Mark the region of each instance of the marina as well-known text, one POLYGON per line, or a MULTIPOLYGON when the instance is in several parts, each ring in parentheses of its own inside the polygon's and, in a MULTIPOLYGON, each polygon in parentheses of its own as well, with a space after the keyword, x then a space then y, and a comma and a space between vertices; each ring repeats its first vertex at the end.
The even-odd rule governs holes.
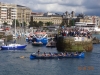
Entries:
POLYGON ((0 1, 0 75, 100 75, 100 14, 100 10, 99 9, 100 5, 99 1, 90 1, 86 0, 76 1, 73 4, 73 0, 45 0, 47 1, 41 0, 32 0, 28 1, 24 0, 19 1, 17 0, 4 0, 0 1))
MULTIPOLYGON (((22 35, 19 37, 17 36, 16 43, 14 44, 19 45, 17 44, 22 45, 26 44, 25 45, 26 49, 19 49, 21 50, 16 49, 11 45, 12 50, 11 50, 7 48, 7 50, 1 50, 0 54, 1 60, 0 62, 3 64, 1 64, 2 72, 0 74, 3 75, 1 74, 5 75, 9 73, 11 75, 15 74, 16 75, 15 72, 20 75, 26 75, 24 74, 30 75, 28 74, 41 75, 51 75, 52 72, 52 75, 59 75, 72 74, 72 70, 74 74, 75 75, 79 74, 83 75, 88 73, 89 74, 94 74, 98 75, 99 71, 99 67, 96 66, 99 66, 95 64, 94 65, 95 61, 98 61, 95 63, 99 63, 99 60, 95 58, 99 58, 99 44, 97 44, 93 45, 93 50, 91 52, 87 52, 85 51, 81 53, 78 55, 74 55, 72 52, 71 56, 69 52, 68 56, 64 53, 63 55, 59 54, 58 53, 57 47, 52 47, 54 43, 55 45, 56 43, 52 41, 55 40, 55 37, 49 37, 49 39, 47 38, 46 42, 39 40, 43 37, 37 36, 36 35, 34 39, 34 35, 32 36, 33 38, 29 41, 27 43, 26 38, 27 37, 22 35), (53 53, 54 56, 43 56, 31 55, 39 50, 43 53, 45 52, 46 54, 51 53, 53 53), (38 43, 40 42, 45 43, 43 46, 40 46, 38 45, 42 45, 38 43), (83 71, 88 71, 87 73, 83 71), (62 68, 64 69, 62 72, 62 68), (35 39, 37 39, 38 37, 38 40, 35 39), (38 60, 33 60, 36 59, 38 60), (10 67, 11 69, 8 68, 10 67), (49 42, 49 46, 48 44, 49 42), (85 70, 84 68, 85 66, 85 70), (13 69, 13 73, 12 71, 13 69), (98 74, 97 72, 98 70, 98 74), (93 72, 90 72, 91 71, 93 72)), ((83 40, 82 37, 74 37, 74 41, 77 42, 77 41, 79 42, 83 40)), ((70 35, 68 37, 71 38, 70 36, 75 36, 67 33, 66 35, 70 35)), ((62 31, 62 35, 65 39, 65 35, 62 31)), ((98 35, 93 35, 95 36, 99 38, 100 38, 100 36, 98 35)), ((11 42, 7 42, 10 44, 11 44, 11 42)), ((30 35, 31 31, 30 33, 27 35, 30 35)), ((15 31, 18 32, 18 31, 19 30, 15 31)), ((38 33, 39 34, 42 32, 38 33)), ((23 33, 22 31, 21 35, 22 33, 23 33)), ((45 36, 47 36, 46 34, 45 36)))

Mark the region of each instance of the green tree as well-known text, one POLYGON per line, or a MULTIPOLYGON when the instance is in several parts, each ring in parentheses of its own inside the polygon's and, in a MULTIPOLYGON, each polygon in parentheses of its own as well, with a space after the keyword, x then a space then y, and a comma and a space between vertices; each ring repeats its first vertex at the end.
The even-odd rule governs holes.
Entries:
POLYGON ((29 27, 34 27, 33 18, 31 15, 31 19, 29 23, 29 27))
POLYGON ((16 22, 16 27, 19 27, 19 23, 17 19, 16 21, 15 18, 12 23, 12 26, 15 27, 15 20, 16 22))
POLYGON ((4 26, 8 25, 7 22, 4 22, 3 24, 4 26))
POLYGON ((26 22, 23 22, 23 26, 26 27, 27 26, 26 22))
POLYGON ((33 21, 33 27, 38 27, 38 25, 37 21, 33 21))
POLYGON ((45 25, 48 26, 53 25, 53 23, 51 22, 46 22, 45 25))
POLYGON ((65 25, 64 21, 62 21, 62 23, 60 25, 61 27, 65 25))
POLYGON ((38 22, 38 27, 42 27, 43 26, 43 22, 41 21, 38 22))
POLYGON ((71 19, 69 23, 69 26, 74 26, 75 24, 75 20, 73 19, 71 19))

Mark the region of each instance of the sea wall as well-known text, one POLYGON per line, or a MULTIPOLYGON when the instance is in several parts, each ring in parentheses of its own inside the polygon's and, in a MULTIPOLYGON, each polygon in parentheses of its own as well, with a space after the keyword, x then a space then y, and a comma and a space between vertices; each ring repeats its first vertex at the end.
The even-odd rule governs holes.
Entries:
POLYGON ((88 52, 92 51, 93 47, 92 40, 90 39, 85 38, 87 37, 64 37, 60 36, 62 37, 57 37, 57 39, 56 46, 58 51, 65 52, 77 52, 75 51, 80 52, 84 51, 88 52), (78 39, 79 39, 79 40, 78 41, 78 39))

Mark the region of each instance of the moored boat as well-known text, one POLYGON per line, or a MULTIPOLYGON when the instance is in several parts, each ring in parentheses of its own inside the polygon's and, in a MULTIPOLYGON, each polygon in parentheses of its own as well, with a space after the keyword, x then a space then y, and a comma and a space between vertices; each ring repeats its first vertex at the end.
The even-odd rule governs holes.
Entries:
POLYGON ((26 41, 29 42, 34 42, 34 41, 38 42, 42 42, 44 46, 45 45, 46 45, 48 41, 48 37, 47 39, 48 36, 46 32, 36 32, 34 33, 28 37, 32 37, 32 39, 28 38, 26 38, 26 41))
POLYGON ((51 48, 55 48, 57 46, 51 45, 46 45, 46 47, 51 48))
POLYGON ((64 54, 60 53, 61 54, 57 53, 51 54, 52 53, 46 54, 38 55, 34 53, 30 55, 30 57, 31 61, 33 59, 49 59, 62 58, 84 58, 85 56, 85 55, 82 51, 81 53, 75 54, 68 53, 70 54, 62 53, 64 54))
POLYGON ((32 42, 32 45, 35 46, 43 46, 43 43, 41 42, 32 42))
POLYGON ((56 42, 55 41, 51 41, 47 43, 46 46, 47 47, 51 47, 52 48, 56 47, 56 42))
POLYGON ((24 48, 28 45, 15 44, 7 44, 9 45, 5 45, 1 46, 1 50, 19 50, 26 49, 24 48))

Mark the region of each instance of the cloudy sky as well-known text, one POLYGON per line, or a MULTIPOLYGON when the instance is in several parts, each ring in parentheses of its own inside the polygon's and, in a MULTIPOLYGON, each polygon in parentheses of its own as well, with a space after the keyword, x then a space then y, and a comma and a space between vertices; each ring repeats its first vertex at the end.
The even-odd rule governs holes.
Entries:
POLYGON ((63 13, 66 11, 68 11, 70 14, 71 11, 75 11, 75 13, 82 13, 82 12, 87 15, 96 15, 100 16, 100 0, 0 0, 0 2, 7 3, 12 3, 20 5, 26 6, 32 9, 34 13, 35 12, 54 12, 58 13, 56 12, 63 13))

